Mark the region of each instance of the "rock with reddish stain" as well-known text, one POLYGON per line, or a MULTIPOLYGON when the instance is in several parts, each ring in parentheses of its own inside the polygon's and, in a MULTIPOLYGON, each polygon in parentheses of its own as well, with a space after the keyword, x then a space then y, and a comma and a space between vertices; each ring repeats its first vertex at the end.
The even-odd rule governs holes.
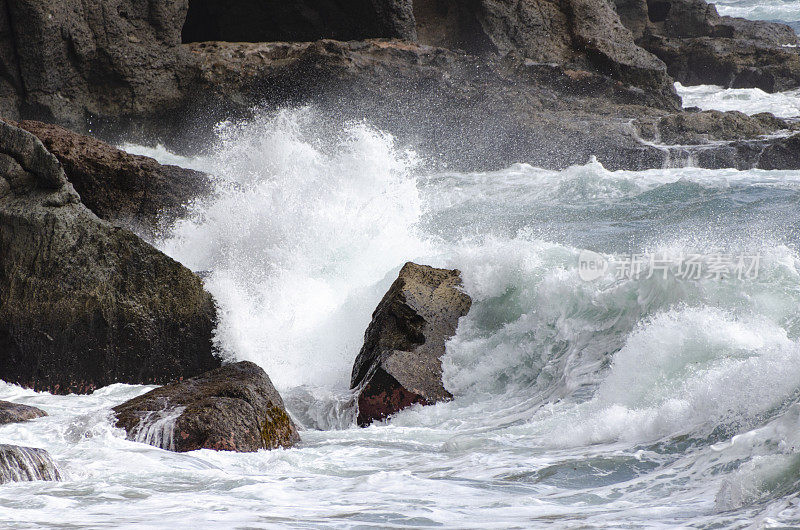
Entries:
POLYGON ((355 362, 350 386, 358 392, 358 424, 364 426, 387 417, 413 404, 432 404, 452 397, 442 383, 441 357, 445 352, 445 342, 454 335, 460 318, 468 313, 471 306, 471 298, 461 290, 461 272, 407 263, 373 314, 373 319, 365 334, 365 342, 355 362))
POLYGON ((178 452, 206 449, 242 452, 252 452, 262 449, 288 448, 300 441, 298 430, 285 410, 283 400, 262 368, 249 361, 227 365, 196 377, 164 386, 114 407, 118 426, 127 430, 128 438, 178 452))

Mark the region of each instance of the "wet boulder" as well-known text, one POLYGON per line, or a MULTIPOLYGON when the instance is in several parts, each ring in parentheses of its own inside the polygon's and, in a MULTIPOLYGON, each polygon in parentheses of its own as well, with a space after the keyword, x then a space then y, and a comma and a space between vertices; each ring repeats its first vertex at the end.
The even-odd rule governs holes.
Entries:
POLYGON ((162 165, 152 158, 129 154, 93 137, 82 135, 56 125, 33 121, 23 121, 15 125, 34 134, 61 163, 68 179, 80 196, 83 204, 102 219, 150 236, 156 235, 164 228, 186 213, 187 205, 196 198, 208 195, 211 191, 211 182, 208 176, 200 172, 171 165, 162 165))
POLYGON ((46 412, 38 408, 31 406, 4 401, 0 401, 0 425, 23 422, 29 420, 41 417, 47 416, 46 412))
POLYGON ((356 389, 358 396, 358 425, 364 426, 387 417, 413 404, 432 404, 452 397, 443 385, 441 359, 445 352, 445 342, 455 334, 459 319, 468 313, 471 306, 471 298, 461 290, 461 276, 458 270, 439 269, 408 262, 401 270, 398 277, 375 310, 372 320, 365 334, 365 342, 355 361, 351 381, 351 388, 356 389))
POLYGON ((764 149, 759 158, 758 168, 768 170, 790 170, 800 168, 800 133, 789 137, 774 140, 764 149))
POLYGON ((0 444, 0 484, 12 482, 35 481, 43 480, 50 481, 61 481, 62 475, 60 470, 47 451, 40 449, 0 444))
POLYGON ((67 180, 60 162, 29 132, 0 121, 0 379, 42 391, 57 393, 85 393, 113 383, 157 384, 192 376, 219 366, 212 341, 216 320, 215 304, 196 275, 128 231, 101 220, 81 203, 79 196, 67 180))
POLYGON ((200 449, 208 449, 241 452, 253 452, 264 449, 288 448, 299 442, 300 438, 295 425, 285 410, 283 400, 262 368, 250 362, 241 362, 225 366, 193 378, 161 387, 115 407, 116 425, 126 430, 129 439, 176 452, 185 452, 200 449))

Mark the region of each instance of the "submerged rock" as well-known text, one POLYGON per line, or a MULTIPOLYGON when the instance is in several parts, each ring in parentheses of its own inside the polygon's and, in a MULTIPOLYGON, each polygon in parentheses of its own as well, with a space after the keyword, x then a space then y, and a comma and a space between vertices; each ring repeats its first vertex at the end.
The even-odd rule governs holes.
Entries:
POLYGON ((59 162, 33 134, 0 121, 0 379, 52 393, 88 392, 111 383, 163 383, 182 377, 195 375, 219 365, 211 340, 216 321, 214 302, 200 281, 192 272, 129 232, 99 219, 80 202, 79 196, 67 180, 59 162))
POLYGON ((46 450, 9 445, 0 444, 0 484, 11 482, 47 480, 48 481, 56 481, 61 480, 61 472, 46 450))
POLYGON ((358 391, 358 425, 364 426, 389 416, 415 403, 432 404, 452 397, 443 385, 441 361, 446 341, 454 335, 460 318, 468 313, 471 306, 471 298, 461 290, 461 276, 458 270, 438 269, 408 262, 402 269, 399 275, 374 312, 372 320, 365 334, 365 342, 354 364, 350 386, 358 391))
POLYGON ((130 439, 177 452, 207 449, 242 452, 252 452, 263 449, 289 448, 301 440, 296 427, 284 408, 283 400, 262 368, 250 362, 240 362, 222 367, 194 378, 164 386, 114 407, 118 426, 126 430, 130 439))
POLYGON ((32 419, 47 416, 47 412, 35 407, 4 401, 0 401, 0 425, 23 422, 32 419))
POLYGON ((129 154, 95 138, 75 133, 60 126, 33 121, 24 121, 15 125, 34 134, 61 163, 68 179, 80 195, 82 202, 100 218, 152 236, 186 213, 186 207, 191 200, 209 194, 211 190, 211 182, 206 174, 176 166, 160 164, 152 158, 129 154))

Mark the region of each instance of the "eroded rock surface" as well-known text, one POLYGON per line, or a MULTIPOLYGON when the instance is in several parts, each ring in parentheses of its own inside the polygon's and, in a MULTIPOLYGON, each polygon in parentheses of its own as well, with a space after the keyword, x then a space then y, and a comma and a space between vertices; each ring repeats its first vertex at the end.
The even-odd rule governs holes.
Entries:
POLYGON ((82 202, 100 218, 152 236, 156 234, 187 212, 186 207, 192 200, 209 194, 212 188, 210 178, 203 173, 171 165, 161 165, 152 158, 129 154, 93 137, 78 134, 57 125, 33 121, 23 121, 15 125, 34 134, 61 163, 68 179, 80 195, 82 202))
POLYGON ((800 52, 797 47, 798 37, 792 28, 783 24, 720 16, 715 7, 704 0, 615 0, 623 23, 632 31, 638 44, 658 57, 667 65, 669 74, 685 85, 712 84, 735 88, 759 88, 768 92, 784 91, 800 86, 800 52))

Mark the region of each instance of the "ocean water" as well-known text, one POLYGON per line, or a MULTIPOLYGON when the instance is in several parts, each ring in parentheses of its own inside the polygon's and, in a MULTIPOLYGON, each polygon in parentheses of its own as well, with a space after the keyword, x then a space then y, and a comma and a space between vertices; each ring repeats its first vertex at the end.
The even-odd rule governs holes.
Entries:
POLYGON ((714 2, 720 15, 739 17, 760 20, 777 21, 789 24, 796 28, 800 25, 800 4, 795 0, 718 0, 714 2))
POLYGON ((205 451, 177 454, 129 440, 111 423, 110 408, 152 387, 113 385, 88 396, 51 396, 0 383, 0 398, 43 407, 51 416, 0 428, 0 442, 47 448, 60 466, 64 481, 8 484, 0 488, 0 524, 19 527, 238 528, 242 527, 441 528, 616 527, 724 527, 799 525, 800 513, 800 171, 703 170, 694 168, 610 172, 594 161, 556 172, 520 164, 491 173, 431 173, 417 156, 366 123, 343 124, 338 135, 323 134, 317 124, 325 118, 309 108, 260 115, 249 122, 220 124, 216 149, 207 157, 188 159, 135 145, 125 148, 215 174, 217 194, 193 205, 193 214, 156 245, 194 269, 207 272, 206 285, 219 301, 221 320, 216 339, 228 358, 254 360, 268 371, 302 430, 303 442, 295 449, 243 454, 205 451), (444 364, 445 383, 456 399, 434 406, 412 408, 367 429, 356 428, 348 375, 374 308, 406 260, 459 269, 475 305, 447 346, 444 364), (674 259, 662 270, 646 262, 640 274, 624 274, 634 255, 674 259), (608 266, 589 282, 580 266, 582 255, 608 266), (681 255, 706 267, 701 277, 686 277, 681 255), (732 260, 726 276, 713 273, 723 255, 732 260), (749 267, 737 271, 734 261, 747 257, 749 267))

